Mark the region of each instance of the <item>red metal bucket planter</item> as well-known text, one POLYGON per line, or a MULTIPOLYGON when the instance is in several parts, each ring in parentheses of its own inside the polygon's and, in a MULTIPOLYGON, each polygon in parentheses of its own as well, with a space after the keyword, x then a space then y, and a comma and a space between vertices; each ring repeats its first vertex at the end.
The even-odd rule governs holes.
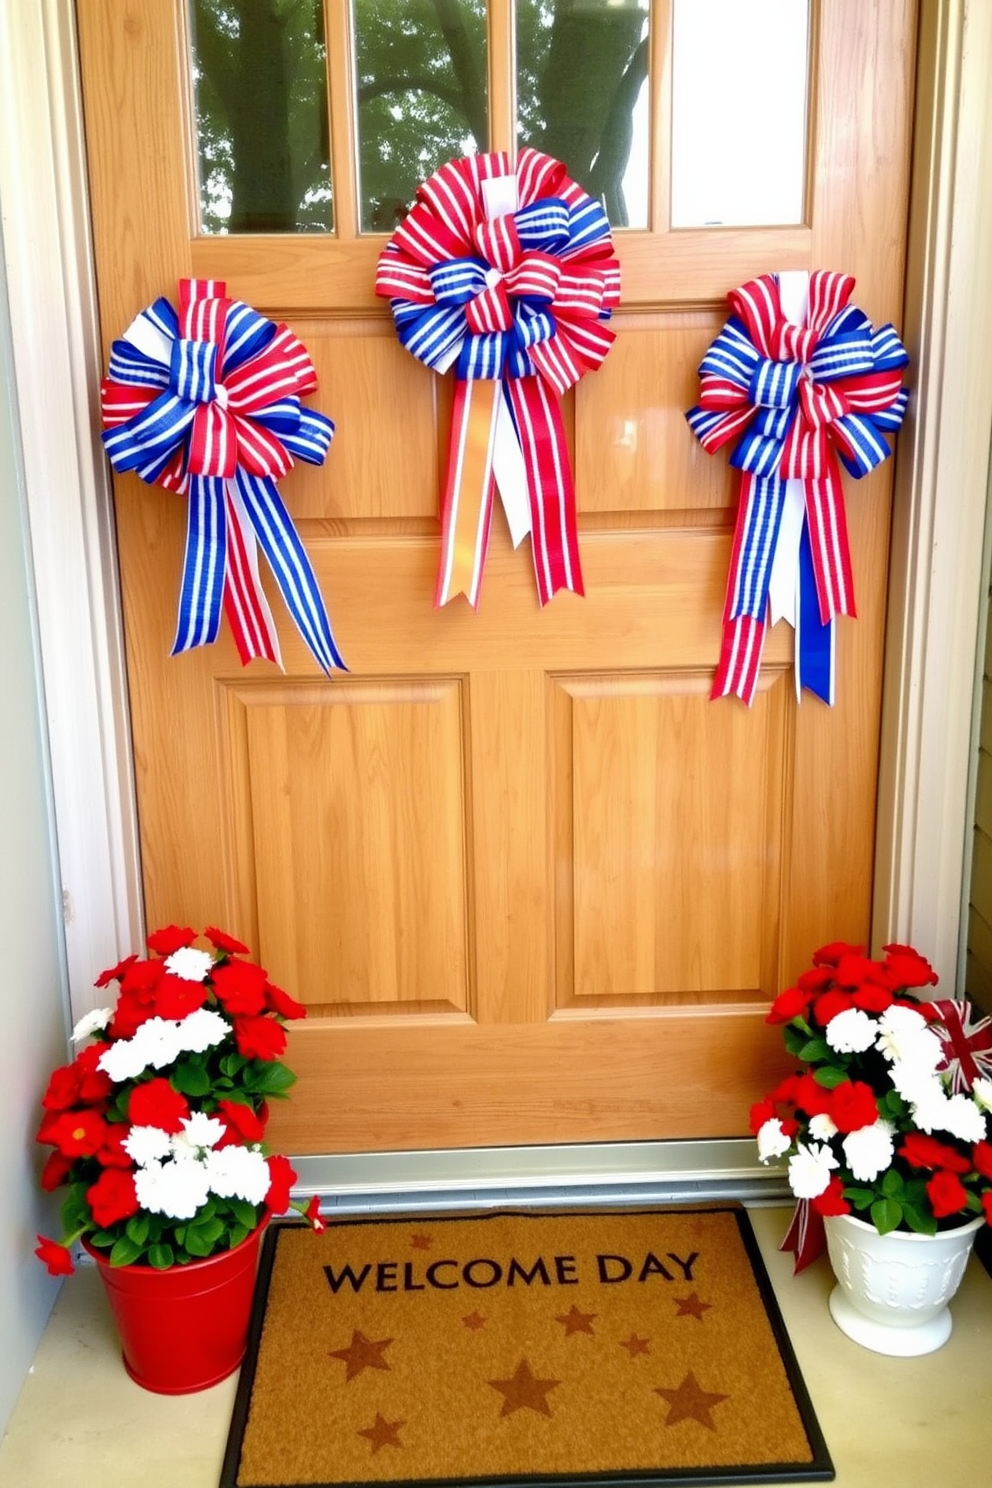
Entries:
POLYGON ((121 1341, 124 1366, 132 1379, 146 1390, 164 1394, 187 1394, 207 1388, 229 1376, 240 1364, 245 1352, 257 1269, 259 1244, 267 1219, 238 1246, 208 1258, 160 1270, 147 1266, 111 1267, 105 1257, 83 1242, 99 1269, 121 1341))

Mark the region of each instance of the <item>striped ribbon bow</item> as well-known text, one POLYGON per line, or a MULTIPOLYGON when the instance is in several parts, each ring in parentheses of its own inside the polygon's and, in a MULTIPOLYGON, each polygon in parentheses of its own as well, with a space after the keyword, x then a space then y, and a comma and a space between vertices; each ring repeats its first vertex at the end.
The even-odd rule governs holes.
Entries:
POLYGON ((292 468, 295 456, 317 465, 324 461, 335 428, 329 417, 301 406, 301 397, 317 388, 316 374, 306 349, 286 326, 274 324, 243 303, 229 299, 221 281, 186 279, 179 282, 179 310, 162 297, 141 312, 112 347, 107 376, 101 384, 102 437, 112 467, 187 496, 187 536, 173 655, 216 641, 224 609, 243 665, 259 656, 282 665, 276 628, 259 577, 257 546, 262 547, 289 612, 322 671, 346 669, 337 649, 314 571, 275 483, 292 468))
POLYGON ((786 617, 796 628, 796 691, 807 688, 831 705, 834 700, 834 618, 856 615, 840 463, 857 479, 869 473, 891 453, 886 438, 900 427, 909 397, 900 377, 909 357, 891 324, 875 330, 862 311, 849 303, 855 280, 828 270, 809 274, 766 274, 729 294, 733 314, 700 363, 700 401, 685 417, 704 448, 711 454, 735 439, 729 464, 741 472, 741 487, 725 608, 722 649, 711 696, 736 695, 750 706, 755 693, 767 623, 786 617))
POLYGON ((940 1022, 931 1024, 931 1028, 940 1040, 944 1057, 938 1068, 940 1072, 949 1074, 952 1093, 970 1093, 976 1078, 992 1079, 992 1017, 984 1016, 969 1002, 941 998, 928 1004, 939 1013, 940 1022))
POLYGON ((414 205, 379 257, 375 292, 389 299, 399 340, 416 357, 437 372, 455 369, 456 384, 442 520, 442 549, 435 599, 438 608, 460 592, 477 608, 490 530, 494 490, 499 489, 515 547, 530 532, 539 598, 542 606, 561 588, 583 593, 577 538, 574 485, 558 398, 585 373, 601 366, 615 335, 605 324, 619 301, 620 274, 605 213, 567 174, 562 163, 526 147, 512 170, 505 152, 482 154, 449 162, 419 188, 414 205))

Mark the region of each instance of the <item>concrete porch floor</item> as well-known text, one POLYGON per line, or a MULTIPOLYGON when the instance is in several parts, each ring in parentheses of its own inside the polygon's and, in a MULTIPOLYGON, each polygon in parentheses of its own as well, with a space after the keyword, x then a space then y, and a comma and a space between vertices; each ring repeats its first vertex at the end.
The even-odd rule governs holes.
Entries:
MULTIPOLYGON (((791 1257, 777 1252, 790 1215, 784 1208, 755 1208, 750 1216, 808 1389, 837 1472, 837 1488, 981 1488, 992 1480, 992 1280, 974 1256, 952 1309, 955 1329, 947 1345, 922 1359, 894 1359, 868 1352, 841 1335, 829 1316, 826 1302, 834 1281, 825 1258, 794 1278, 791 1257)), ((125 1373, 97 1273, 89 1266, 65 1282, 0 1448, 0 1483, 5 1488, 213 1488, 217 1487, 236 1386, 236 1376, 209 1390, 186 1397, 160 1397, 138 1388, 125 1373)))

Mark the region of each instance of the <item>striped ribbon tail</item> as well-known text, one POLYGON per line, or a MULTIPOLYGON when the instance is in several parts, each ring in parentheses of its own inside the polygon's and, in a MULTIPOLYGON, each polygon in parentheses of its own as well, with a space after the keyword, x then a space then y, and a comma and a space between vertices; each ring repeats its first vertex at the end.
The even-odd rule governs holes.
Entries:
POLYGON ((794 1254, 794 1274, 798 1274, 820 1256, 825 1250, 825 1229, 822 1217, 808 1200, 799 1200, 787 1232, 780 1247, 781 1252, 790 1252, 794 1254))
POLYGON ((273 479, 266 476, 254 476, 239 467, 235 476, 237 490, 242 500, 250 523, 269 564, 286 606, 305 644, 325 674, 330 675, 332 669, 347 670, 334 639, 316 575, 273 479))
POLYGON ((579 553, 574 484, 558 398, 541 376, 510 380, 507 389, 527 472, 531 506, 532 547, 539 600, 543 607, 560 589, 583 595, 584 589, 579 553))
POLYGON ((224 594, 224 610, 243 666, 253 659, 264 659, 282 667, 280 647, 272 614, 261 584, 255 534, 242 498, 235 482, 228 479, 226 487, 227 535, 227 567, 224 594))
POLYGON ((804 688, 830 706, 835 702, 835 621, 829 617, 825 622, 822 616, 820 591, 815 570, 808 522, 804 520, 799 551, 798 589, 795 632, 795 674, 797 699, 804 688))
POLYGON ((711 693, 712 698, 735 695, 750 707, 755 695, 765 636, 769 587, 786 493, 786 483, 776 475, 760 476, 746 471, 742 476, 729 574, 721 652, 711 693))
POLYGON ((442 541, 434 607, 439 608, 459 594, 464 594, 474 609, 478 606, 490 532, 494 489, 493 466, 499 407, 503 392, 499 380, 471 377, 456 382, 452 418, 446 486, 442 514, 442 541))
POLYGON ((225 483, 220 477, 192 476, 188 480, 186 544, 178 610, 177 629, 171 652, 174 655, 216 641, 221 622, 227 549, 225 483))

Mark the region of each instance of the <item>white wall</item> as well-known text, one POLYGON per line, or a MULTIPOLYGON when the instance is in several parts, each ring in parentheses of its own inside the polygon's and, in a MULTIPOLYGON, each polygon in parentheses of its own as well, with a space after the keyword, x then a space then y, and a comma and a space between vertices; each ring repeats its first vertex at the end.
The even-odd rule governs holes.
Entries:
POLYGON ((0 1030, 0 1404, 0 1431, 7 1421, 58 1289, 33 1254, 36 1231, 52 1233, 58 1222, 57 1205, 38 1190, 38 1175, 44 1154, 33 1139, 40 1115, 39 1100, 51 1069, 67 1060, 67 986, 35 608, 30 577, 29 539, 17 427, 6 280, 0 255, 0 1030))

